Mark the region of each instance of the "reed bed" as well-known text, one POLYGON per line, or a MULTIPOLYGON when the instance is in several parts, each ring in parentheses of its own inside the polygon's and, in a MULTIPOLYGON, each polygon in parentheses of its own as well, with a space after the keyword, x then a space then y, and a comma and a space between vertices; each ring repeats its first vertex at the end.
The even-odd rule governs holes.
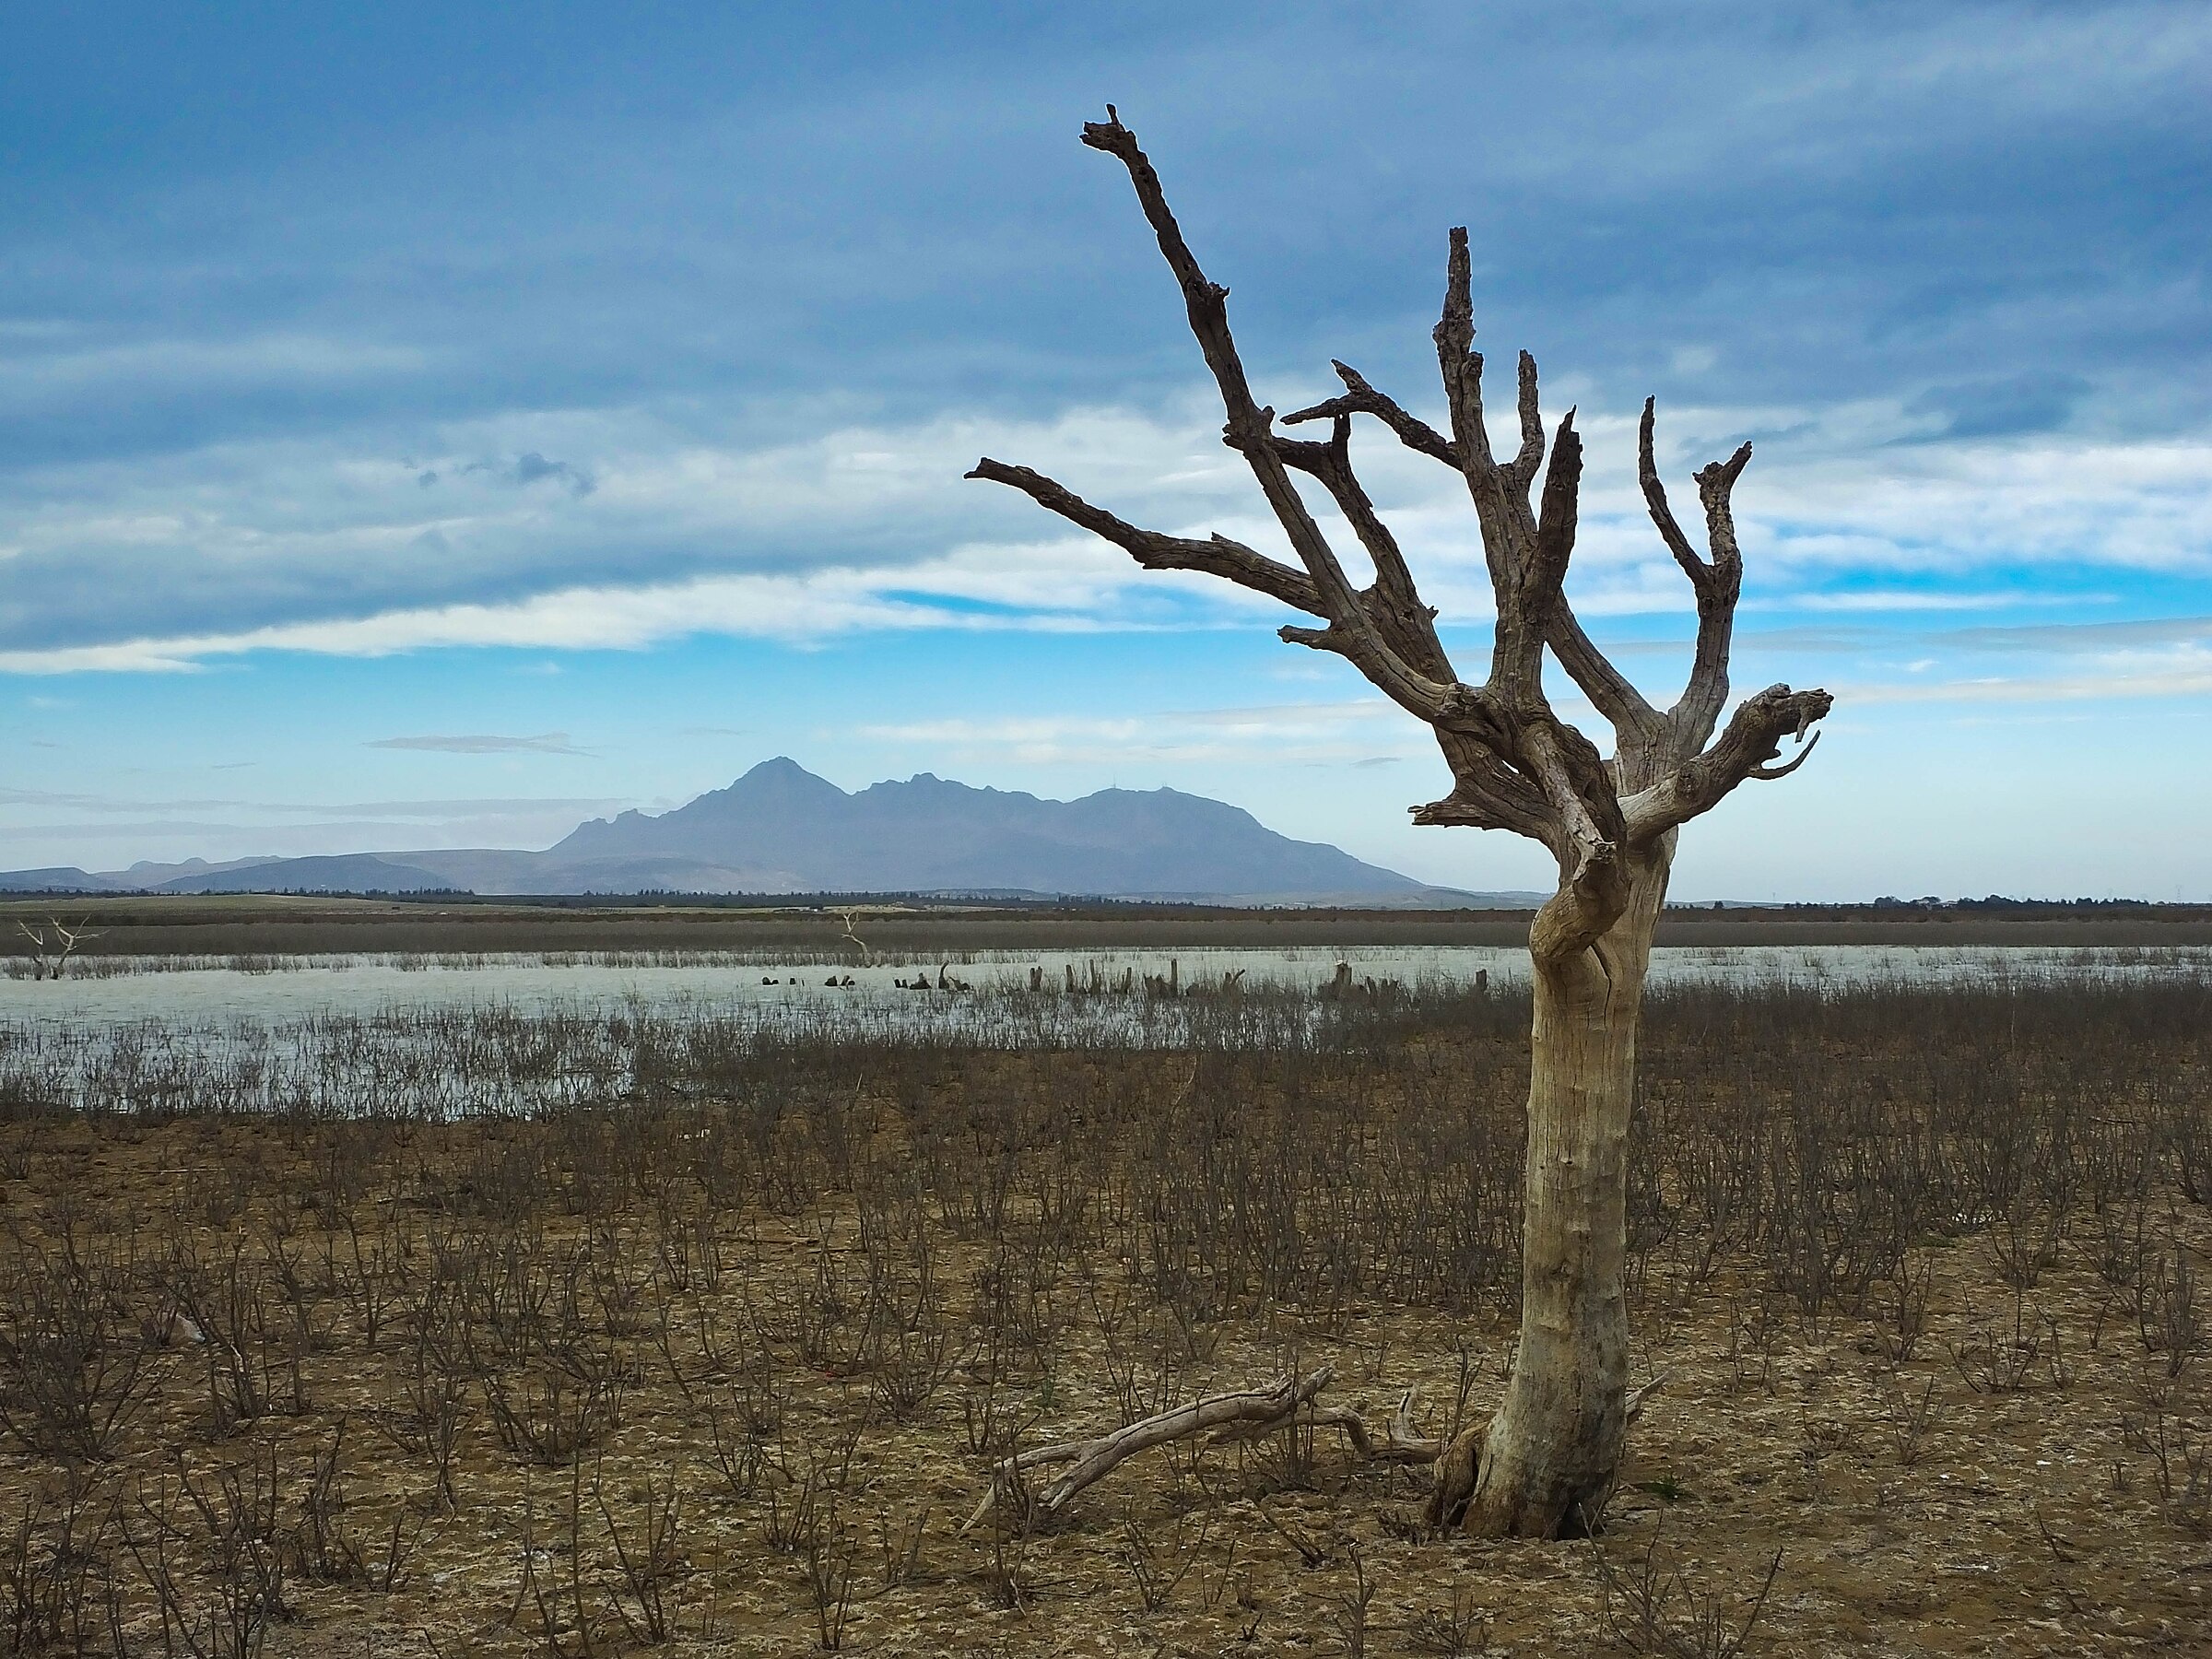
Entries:
MULTIPOLYGON (((1022 903, 819 895, 812 900, 686 897, 501 899, 429 896, 410 900, 261 895, 25 896, 0 896, 0 963, 36 955, 22 928, 50 931, 55 921, 85 934, 69 968, 104 957, 178 956, 271 960, 306 956, 558 954, 567 952, 743 952, 780 960, 830 952, 844 935, 847 915, 879 958, 934 962, 964 952, 1041 953, 1295 947, 1524 947, 1531 917, 1528 908, 1448 910, 1257 909, 1067 900, 1022 903)), ((2027 946, 2152 948, 2212 945, 2212 906, 2087 904, 1668 907, 1658 927, 1661 945, 1724 947, 1756 945, 2027 946)))

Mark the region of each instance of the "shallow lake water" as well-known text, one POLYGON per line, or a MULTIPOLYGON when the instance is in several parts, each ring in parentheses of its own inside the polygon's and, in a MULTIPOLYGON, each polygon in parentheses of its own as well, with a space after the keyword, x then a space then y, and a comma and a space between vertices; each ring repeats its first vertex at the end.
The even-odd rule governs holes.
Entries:
MULTIPOLYGON (((1527 954, 1517 948, 1439 947, 1364 950, 1321 947, 979 955, 928 968, 841 962, 509 957, 294 959, 279 969, 151 959, 59 980, 0 979, 0 1091, 85 1108, 428 1113, 516 1112, 635 1100, 641 1077, 725 1075, 730 1056, 769 1041, 981 1042, 1002 1046, 1261 1047, 1388 1040, 1365 1009, 1463 992, 1483 976, 1500 992, 1527 978, 1527 954), (1342 974, 1355 990, 1347 1000, 1315 994, 1342 974)), ((2053 982, 2202 982, 2212 978, 2212 950, 1751 947, 1665 949, 1654 953, 1654 986, 1713 983, 1835 992, 1883 985, 1983 987, 2053 982)))
MULTIPOLYGON (((689 1007, 727 1012, 798 1005, 834 1019, 836 1010, 911 1005, 938 996, 941 977, 971 993, 1078 990, 1140 993, 1147 979, 1172 978, 1179 990, 1216 989, 1230 979, 1246 990, 1319 990, 1345 965, 1354 980, 1441 992, 1471 985, 1480 974, 1500 987, 1526 979, 1529 959, 1521 947, 1429 947, 1375 948, 1304 947, 975 954, 940 965, 872 965, 824 957, 780 963, 688 959, 674 966, 624 959, 308 957, 246 970, 202 958, 182 966, 159 958, 100 963, 101 971, 53 981, 0 978, 0 1022, 88 1027, 150 1021, 192 1025, 283 1024, 317 1017, 501 1006, 519 1012, 689 1007)), ((1661 947, 1653 952, 1652 983, 1699 982, 1844 988, 1882 983, 1955 985, 2061 979, 2155 979, 2212 972, 2212 948, 1919 947, 1861 945, 1661 947)))

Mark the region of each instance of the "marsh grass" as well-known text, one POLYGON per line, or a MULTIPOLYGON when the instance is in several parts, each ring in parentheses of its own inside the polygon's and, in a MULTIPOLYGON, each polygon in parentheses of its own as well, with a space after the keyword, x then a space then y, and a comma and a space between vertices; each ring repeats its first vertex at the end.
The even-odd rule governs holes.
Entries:
POLYGON ((1590 1545, 1483 1549, 1418 1536, 1419 1475, 1359 1465, 1312 1430, 1134 1464, 1053 1521, 957 1531, 997 1458, 1321 1358, 1373 1404, 1416 1385, 1432 1432, 1489 1408, 1516 1320, 1526 996, 1416 986, 1340 1000, 1265 992, 1124 1003, 1109 1034, 1065 995, 982 999, 985 1027, 718 1021, 652 1010, 421 1012, 314 1022, 292 1046, 207 1046, 174 1030, 0 1034, 0 1628, 20 1651, 349 1653, 429 1636, 443 1653, 1297 1651, 1310 1634, 1340 1653, 1541 1648, 1825 1653, 1865 1640, 1956 1653, 2147 1645, 2204 1626, 2194 1583, 2212 1500, 2205 1171, 2212 1167, 2212 990, 2175 982, 1671 989, 1652 1001, 1630 1159, 1633 1365, 1672 1372, 1590 1545))

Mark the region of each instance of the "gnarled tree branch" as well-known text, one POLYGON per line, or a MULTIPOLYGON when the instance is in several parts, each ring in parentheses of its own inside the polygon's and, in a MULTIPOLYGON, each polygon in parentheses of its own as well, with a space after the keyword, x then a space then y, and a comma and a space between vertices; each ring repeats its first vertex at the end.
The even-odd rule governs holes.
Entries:
POLYGON ((1803 740, 1813 723, 1827 715, 1833 700, 1826 690, 1794 691, 1786 685, 1775 685, 1759 692, 1738 705, 1724 732, 1706 751, 1679 765, 1659 782, 1621 803, 1630 842, 1640 845, 1710 809, 1747 777, 1779 775, 1769 770, 1785 735, 1803 740))
POLYGON ((1647 397, 1639 428, 1639 474, 1648 511, 1662 537, 1692 584, 1700 621, 1691 673, 1684 692, 1670 715, 1676 758, 1694 756, 1711 735, 1729 693, 1728 668, 1735 613, 1741 589, 1742 561, 1733 520, 1732 490, 1751 455, 1751 444, 1744 442, 1725 463, 1712 463, 1695 475, 1707 524, 1710 558, 1700 557, 1676 520, 1658 473, 1654 452, 1655 400, 1647 397))
POLYGON ((1025 466, 1012 465, 984 457, 964 477, 998 482, 1021 490, 1049 510, 1124 549, 1141 567, 1151 570, 1187 570, 1211 574, 1312 615, 1326 615, 1310 577, 1242 544, 1218 535, 1204 540, 1173 536, 1142 529, 1085 500, 1049 477, 1025 466))

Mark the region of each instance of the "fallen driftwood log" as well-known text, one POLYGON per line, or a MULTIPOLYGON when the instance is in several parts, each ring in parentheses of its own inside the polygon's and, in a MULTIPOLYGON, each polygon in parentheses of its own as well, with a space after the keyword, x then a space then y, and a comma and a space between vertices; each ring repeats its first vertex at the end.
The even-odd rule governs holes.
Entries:
POLYGON ((1324 1367, 1303 1379, 1287 1377, 1261 1387, 1207 1396, 1123 1426, 1099 1438, 1033 1447, 1000 1462, 980 1505, 960 1530, 969 1531, 1021 1486, 1021 1477, 1035 1469, 1066 1464, 1074 1465, 1027 1503, 1030 1515, 1048 1516, 1131 1456, 1153 1447, 1209 1430, 1239 1426, 1256 1433, 1285 1425, 1335 1378, 1334 1367, 1324 1367))
POLYGON ((1406 1390, 1379 1440, 1357 1411, 1344 1407, 1310 1405, 1281 1420, 1261 1424, 1241 1424, 1216 1432, 1208 1441, 1213 1446, 1257 1439, 1288 1428, 1335 1429, 1342 1432, 1357 1455, 1365 1461, 1420 1465, 1435 1463, 1446 1450, 1444 1441, 1420 1435, 1412 1421, 1414 1392, 1406 1390))
MULTIPOLYGON (((1000 1461, 980 1502, 959 1530, 964 1535, 999 1506, 1019 1509, 1022 1521, 1049 1517, 1132 1456, 1159 1445, 1209 1433, 1208 1445, 1233 1444, 1294 1428, 1338 1430, 1362 1460, 1409 1465, 1441 1464, 1427 1512, 1431 1531, 1455 1526, 1474 1488, 1484 1430, 1472 1427, 1449 1442, 1419 1434, 1413 1422, 1414 1391, 1407 1389, 1380 1435, 1352 1408, 1316 1404, 1316 1398, 1335 1377, 1335 1367, 1325 1366, 1302 1378, 1288 1376, 1259 1387, 1208 1395, 1123 1426, 1100 1436, 1033 1447, 1000 1461), (1064 1465, 1068 1468, 1041 1492, 1027 1493, 1025 1477, 1032 1471, 1064 1465)), ((1666 1379, 1664 1372, 1628 1395, 1626 1416, 1631 1425, 1666 1379)))

